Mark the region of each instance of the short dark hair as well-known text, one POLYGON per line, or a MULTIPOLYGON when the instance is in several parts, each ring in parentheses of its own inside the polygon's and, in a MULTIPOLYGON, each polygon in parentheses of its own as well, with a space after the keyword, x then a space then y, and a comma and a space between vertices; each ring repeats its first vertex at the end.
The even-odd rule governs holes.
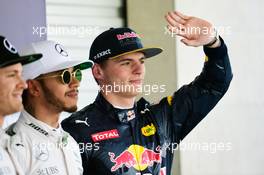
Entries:
MULTIPOLYGON (((107 63, 108 60, 104 60, 104 61, 99 62, 101 63, 95 63, 97 64, 102 68, 104 69, 107 65, 108 61, 107 63)), ((98 80, 94 77, 95 80, 98 85, 99 85, 99 84, 98 80)))

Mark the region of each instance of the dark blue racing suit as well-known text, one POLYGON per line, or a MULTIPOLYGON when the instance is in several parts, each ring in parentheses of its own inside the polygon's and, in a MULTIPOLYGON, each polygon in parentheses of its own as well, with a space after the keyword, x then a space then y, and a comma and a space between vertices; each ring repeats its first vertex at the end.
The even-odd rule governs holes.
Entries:
POLYGON ((204 118, 223 96, 228 88, 232 78, 232 73, 226 46, 221 38, 221 46, 217 48, 203 48, 207 57, 202 71, 200 75, 196 77, 194 81, 189 84, 182 87, 171 96, 163 98, 158 104, 152 105, 143 98, 136 102, 133 108, 129 109, 116 109, 99 93, 94 103, 87 106, 62 122, 63 128, 72 135, 75 140, 79 143, 82 154, 83 167, 85 175, 151 175, 170 175, 173 158, 173 148, 204 118))

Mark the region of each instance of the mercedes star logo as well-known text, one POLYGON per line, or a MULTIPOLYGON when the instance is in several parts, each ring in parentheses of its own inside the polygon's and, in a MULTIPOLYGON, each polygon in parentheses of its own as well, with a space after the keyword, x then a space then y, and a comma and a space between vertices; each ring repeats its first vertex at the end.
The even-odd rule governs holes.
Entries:
POLYGON ((16 48, 6 39, 4 39, 3 42, 4 45, 7 50, 14 54, 18 53, 17 52, 16 48))
POLYGON ((68 54, 64 49, 62 45, 58 44, 56 44, 55 47, 56 51, 63 56, 67 57, 68 55, 68 54))
POLYGON ((49 156, 49 152, 45 144, 44 146, 39 144, 40 145, 35 146, 34 149, 34 153, 37 160, 46 161, 48 160, 49 156))

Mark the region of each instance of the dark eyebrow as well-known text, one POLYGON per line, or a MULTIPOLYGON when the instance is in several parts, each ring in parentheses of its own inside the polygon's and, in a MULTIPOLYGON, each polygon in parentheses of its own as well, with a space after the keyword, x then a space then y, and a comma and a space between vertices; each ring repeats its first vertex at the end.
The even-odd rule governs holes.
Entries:
POLYGON ((122 59, 117 59, 116 62, 121 63, 119 62, 132 61, 132 59, 128 58, 124 58, 122 59))
POLYGON ((16 74, 20 72, 17 70, 9 70, 5 72, 8 73, 16 73, 16 74))
MULTIPOLYGON (((133 61, 133 59, 131 58, 124 58, 122 59, 117 59, 116 62, 121 63, 119 62, 129 61, 133 61)), ((139 58, 139 60, 145 59, 144 55, 143 57, 139 58)))

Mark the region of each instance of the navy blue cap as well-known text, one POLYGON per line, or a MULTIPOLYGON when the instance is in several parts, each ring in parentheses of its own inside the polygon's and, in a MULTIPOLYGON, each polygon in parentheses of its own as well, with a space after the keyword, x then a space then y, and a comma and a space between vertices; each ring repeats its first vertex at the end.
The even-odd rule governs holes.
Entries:
POLYGON ((23 65, 26 64, 30 63, 39 59, 42 57, 42 54, 34 54, 30 55, 22 56, 19 55, 17 50, 5 37, 1 36, 0 37, 0 68, 15 64, 20 63, 23 65))
POLYGON ((90 49, 90 54, 89 59, 96 63, 99 63, 103 61, 108 59, 112 59, 131 53, 137 52, 141 52, 145 55, 145 59, 146 58, 152 57, 162 52, 162 48, 156 47, 144 47, 139 36, 136 32, 129 28, 110 28, 109 30, 105 31, 98 36, 96 38, 93 42, 90 49))

